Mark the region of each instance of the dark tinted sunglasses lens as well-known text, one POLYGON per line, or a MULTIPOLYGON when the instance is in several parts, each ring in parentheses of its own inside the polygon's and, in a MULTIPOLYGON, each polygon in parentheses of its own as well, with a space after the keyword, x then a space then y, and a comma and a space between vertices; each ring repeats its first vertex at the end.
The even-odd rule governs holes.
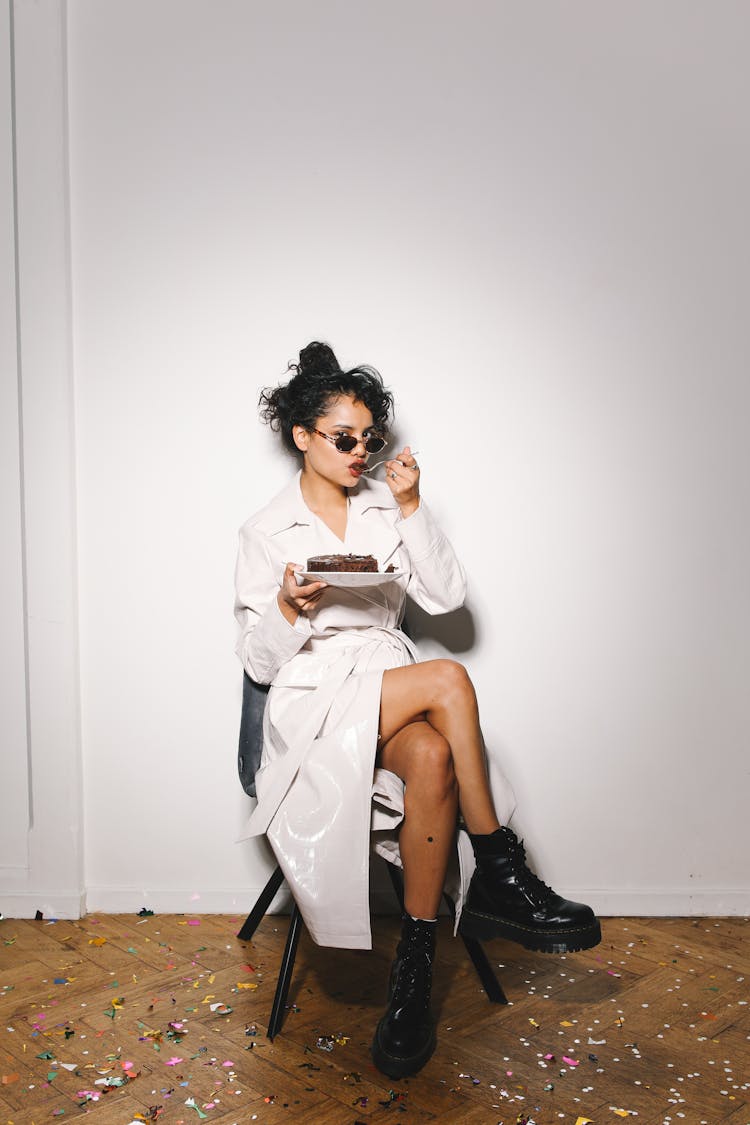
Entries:
POLYGON ((335 438, 335 446, 337 450, 346 453, 351 452, 357 444, 357 439, 350 435, 340 434, 335 438))
POLYGON ((374 435, 367 438, 364 443, 366 451, 369 453, 376 453, 382 450, 386 443, 384 439, 374 435))

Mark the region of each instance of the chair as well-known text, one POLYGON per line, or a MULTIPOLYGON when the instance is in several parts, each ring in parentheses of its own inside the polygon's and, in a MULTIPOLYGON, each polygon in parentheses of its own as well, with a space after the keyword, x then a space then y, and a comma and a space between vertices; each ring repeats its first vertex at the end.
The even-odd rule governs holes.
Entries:
MULTIPOLYGON (((244 672, 243 697, 238 754, 238 769, 241 783, 246 793, 255 797, 255 773, 260 763, 262 748, 262 722, 268 687, 255 682, 244 672)), ((291 912, 285 948, 280 967, 267 1034, 272 1041, 282 1028, 302 924, 301 912, 295 901, 291 912)), ((462 935, 462 939, 491 1003, 508 1004, 507 999, 479 941, 462 935)), ((237 935, 240 940, 250 940, 284 881, 282 870, 277 865, 237 935)), ((403 878, 400 868, 384 860, 401 910, 403 911, 403 878)), ((449 896, 444 894, 444 899, 453 918, 456 908, 449 896)))

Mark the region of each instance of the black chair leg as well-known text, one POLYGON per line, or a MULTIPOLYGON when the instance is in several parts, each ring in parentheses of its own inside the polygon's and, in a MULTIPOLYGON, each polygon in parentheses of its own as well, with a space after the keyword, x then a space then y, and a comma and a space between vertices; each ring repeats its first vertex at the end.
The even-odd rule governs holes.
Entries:
MULTIPOLYGON (((286 944, 279 973, 267 1034, 271 1041, 281 1029, 284 1020, 285 1008, 296 956, 296 952, 302 925, 301 913, 295 902, 291 915, 286 944)), ((250 940, 284 880, 281 867, 277 866, 237 935, 240 940, 250 940)))
POLYGON ((237 935, 240 940, 250 940, 280 887, 284 879, 281 867, 277 866, 257 900, 254 906, 237 935))
POLYGON ((272 1041, 281 1029, 285 1013, 285 1007, 294 966, 302 922, 300 910, 295 903, 290 919, 288 935, 278 979, 277 986, 267 1033, 268 1038, 272 1041))
MULTIPOLYGON (((300 909, 295 903, 290 917, 289 928, 267 1031, 268 1038, 272 1041, 282 1028, 302 924, 300 909)), ((487 995, 492 1003, 508 1004, 508 1001, 480 942, 462 935, 462 939, 487 995)), ((277 866, 237 935, 240 940, 250 940, 284 880, 281 868, 277 866)), ((385 861, 394 891, 402 911, 404 907, 404 888, 402 871, 395 865, 385 861)), ((454 904, 448 895, 443 895, 452 917, 456 917, 454 904)))
MULTIPOLYGON (((508 1004, 507 998, 480 942, 473 938, 468 938, 461 934, 461 938, 478 974, 490 1002, 502 1004, 508 1004)), ((444 893, 443 897, 449 909, 452 919, 455 919, 455 906, 450 897, 444 893)))
POLYGON ((464 937, 462 934, 462 939, 481 981, 489 1000, 494 1003, 508 1004, 507 998, 481 944, 477 939, 464 937))

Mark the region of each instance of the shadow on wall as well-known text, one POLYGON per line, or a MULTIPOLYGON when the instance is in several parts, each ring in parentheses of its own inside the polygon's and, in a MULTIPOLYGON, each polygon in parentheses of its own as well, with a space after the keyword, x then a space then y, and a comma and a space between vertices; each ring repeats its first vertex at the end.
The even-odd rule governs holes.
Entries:
POLYGON ((454 656, 468 652, 474 648, 476 641, 476 630, 472 613, 466 606, 452 612, 433 616, 422 609, 410 600, 407 607, 406 618, 406 627, 409 634, 417 645, 424 641, 433 642, 454 656))

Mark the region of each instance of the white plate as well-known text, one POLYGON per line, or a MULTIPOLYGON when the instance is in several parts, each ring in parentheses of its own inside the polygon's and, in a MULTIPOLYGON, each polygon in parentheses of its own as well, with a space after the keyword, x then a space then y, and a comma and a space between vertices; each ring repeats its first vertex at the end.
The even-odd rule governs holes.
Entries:
POLYGON ((359 588, 380 586, 403 576, 404 572, 396 571, 388 573, 377 572, 309 572, 302 571, 295 574, 298 585, 316 581, 323 581, 332 586, 343 588, 359 588))

